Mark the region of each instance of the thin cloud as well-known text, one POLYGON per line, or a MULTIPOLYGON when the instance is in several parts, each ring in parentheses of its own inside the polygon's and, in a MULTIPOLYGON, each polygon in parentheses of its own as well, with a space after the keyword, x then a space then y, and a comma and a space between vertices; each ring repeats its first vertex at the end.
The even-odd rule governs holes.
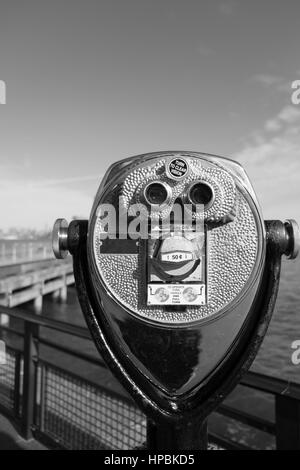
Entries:
POLYGON ((92 206, 94 193, 95 194, 102 175, 87 175, 56 179, 42 180, 42 181, 14 178, 12 170, 15 170, 12 165, 2 165, 2 170, 0 174, 0 198, 2 202, 0 209, 1 226, 2 230, 7 230, 13 227, 24 228, 32 228, 38 230, 42 230, 46 227, 51 228, 55 219, 59 217, 64 217, 69 220, 74 216, 88 218, 92 206), (84 183, 88 183, 89 190, 88 191, 84 183))
POLYGON ((280 111, 276 117, 266 121, 265 126, 265 130, 271 132, 275 132, 281 130, 284 126, 300 122, 300 110, 295 106, 287 105, 280 111))
POLYGON ((235 13, 237 9, 238 5, 236 1, 232 1, 226 0, 228 1, 223 1, 218 5, 218 9, 220 14, 225 17, 232 17, 235 13))
POLYGON ((253 81, 263 85, 266 86, 272 86, 282 84, 282 83, 284 80, 283 78, 278 76, 267 74, 256 74, 258 75, 254 75, 252 78, 253 81))
POLYGON ((300 121, 300 109, 295 106, 290 105, 283 108, 278 115, 278 119, 279 119, 286 123, 294 123, 300 121))
POLYGON ((291 85, 292 81, 280 76, 269 74, 259 74, 255 75, 250 79, 251 81, 271 90, 274 91, 287 94, 288 93, 290 93, 291 89, 291 85))
POLYGON ((265 124, 265 130, 271 132, 275 132, 280 130, 282 126, 281 127, 281 123, 277 120, 279 119, 269 119, 271 120, 267 120, 265 124))
POLYGON ((215 51, 209 47, 203 44, 198 44, 196 47, 196 51, 200 56, 205 57, 209 57, 215 54, 215 51))
POLYGON ((58 186, 55 190, 53 188, 34 186, 30 187, 25 183, 21 184, 15 181, 8 186, 0 187, 0 197, 2 201, 9 201, 5 204, 0 204, 1 229, 5 230, 12 227, 25 228, 32 228, 40 230, 46 227, 51 228, 56 218, 63 217, 70 220, 73 216, 88 217, 93 202, 93 198, 85 194, 81 191, 58 186))
MULTIPOLYGON (((93 181, 98 181, 100 182, 103 177, 103 174, 98 174, 96 175, 90 175, 74 177, 63 178, 57 179, 32 180, 26 180, 25 181, 23 177, 21 181, 29 187, 42 187, 57 186, 61 186, 75 183, 79 183, 93 181)), ((12 175, 6 176, 6 172, 2 171, 0 174, 0 185, 3 186, 8 187, 12 184, 15 184, 15 178, 10 177, 12 175)), ((1 172, 1 166, 0 169, 1 172)))
POLYGON ((75 177, 62 178, 60 179, 44 180, 36 182, 31 182, 32 186, 36 187, 53 186, 61 186, 61 185, 77 183, 92 181, 99 181, 102 179, 103 175, 101 174, 99 175, 91 175, 75 177))
POLYGON ((266 121, 261 130, 257 132, 245 143, 243 148, 233 156, 241 162, 252 180, 262 206, 265 218, 279 218, 284 219, 290 217, 294 217, 300 221, 300 209, 299 205, 300 193, 300 109, 290 106, 286 106, 279 111, 277 115, 266 121))

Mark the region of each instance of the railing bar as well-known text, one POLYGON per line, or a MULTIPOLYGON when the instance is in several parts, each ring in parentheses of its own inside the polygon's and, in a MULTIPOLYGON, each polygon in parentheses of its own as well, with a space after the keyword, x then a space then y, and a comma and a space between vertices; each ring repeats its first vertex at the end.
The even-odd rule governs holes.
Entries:
POLYGON ((0 414, 1 414, 10 418, 15 422, 19 424, 19 418, 14 415, 14 411, 13 411, 0 403, 0 414))
POLYGON ((13 328, 8 327, 4 326, 1 325, 0 327, 1 331, 5 331, 16 335, 22 337, 24 337, 24 332, 22 332, 13 328))
POLYGON ((48 346, 52 348, 73 356, 77 358, 82 359, 91 363, 107 368, 107 367, 104 361, 94 357, 88 354, 80 352, 80 353, 71 348, 68 348, 57 344, 57 343, 41 338, 39 338, 39 343, 43 345, 48 346))
POLYGON ((82 327, 74 325, 64 322, 47 318, 43 316, 34 314, 28 311, 20 309, 13 309, 6 307, 0 307, 0 312, 8 314, 10 316, 38 325, 42 327, 48 328, 78 337, 80 337, 84 339, 91 340, 90 334, 87 328, 82 327))
MULTIPOLYGON (((54 266, 59 266, 59 264, 55 258, 50 256, 46 258, 38 258, 30 260, 25 259, 20 262, 6 263, 0 263, 0 268, 4 268, 15 267, 30 264, 34 265, 43 264, 50 261, 52 262, 54 266)), ((68 266, 72 264, 71 262, 66 262, 62 265, 68 266)))
POLYGON ((233 419, 237 421, 255 428, 261 431, 274 435, 276 434, 276 428, 275 424, 271 422, 255 416, 245 412, 226 405, 221 405, 215 412, 222 415, 233 419))
POLYGON ((252 448, 239 443, 235 441, 224 438, 215 433, 209 433, 208 436, 208 441, 212 443, 217 445, 226 450, 247 450, 245 451, 253 450, 252 448))
POLYGON ((6 349, 8 353, 9 351, 13 353, 20 353, 22 357, 23 352, 23 348, 11 347, 13 346, 8 345, 7 344, 6 349))
POLYGON ((274 395, 283 395, 289 398, 300 400, 300 384, 268 376, 251 371, 244 377, 240 384, 244 386, 274 395))
MULTIPOLYGON (((261 374, 253 372, 249 372, 241 382, 241 385, 259 390, 263 392, 275 395, 280 395, 284 394, 289 397, 300 400, 300 385, 296 383, 290 383, 286 381, 272 377, 265 376, 261 374)), ((11 309, 7 307, 1 307, 0 311, 16 318, 33 323, 37 324, 43 327, 53 329, 68 334, 83 338, 84 339, 91 340, 90 334, 86 328, 81 327, 63 322, 36 315, 30 312, 19 309, 11 309)))

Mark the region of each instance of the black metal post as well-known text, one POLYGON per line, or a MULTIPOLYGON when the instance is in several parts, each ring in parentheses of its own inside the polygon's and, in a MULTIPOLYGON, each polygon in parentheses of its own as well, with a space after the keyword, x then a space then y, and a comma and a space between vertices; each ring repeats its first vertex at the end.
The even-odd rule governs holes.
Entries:
POLYGON ((45 380, 46 382, 45 371, 45 365, 43 364, 40 371, 40 378, 41 382, 40 389, 40 410, 39 419, 40 431, 44 433, 45 415, 45 398, 46 388, 45 380))
POLYGON ((14 413, 15 417, 19 417, 20 413, 20 388, 21 368, 21 353, 17 352, 15 357, 15 361, 14 382, 14 413))
POLYGON ((299 401, 283 395, 277 395, 275 401, 276 423, 276 446, 277 450, 300 450, 300 405, 299 401))
POLYGON ((30 439, 32 436, 31 430, 34 419, 35 399, 36 377, 36 367, 35 360, 38 355, 38 351, 35 339, 38 335, 38 326, 26 321, 25 320, 24 331, 25 334, 24 339, 24 365, 23 388, 23 397, 22 420, 22 431, 25 439, 30 439))
POLYGON ((208 439, 207 436, 207 421, 200 421, 196 416, 193 420, 186 422, 164 422, 156 423, 151 420, 147 420, 147 447, 149 451, 170 450, 174 451, 183 450, 207 450, 208 439))

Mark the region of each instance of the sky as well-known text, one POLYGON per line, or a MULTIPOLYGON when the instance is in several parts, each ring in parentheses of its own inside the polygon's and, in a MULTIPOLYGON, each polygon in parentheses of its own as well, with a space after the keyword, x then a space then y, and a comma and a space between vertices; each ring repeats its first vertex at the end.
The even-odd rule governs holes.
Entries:
POLYGON ((52 226, 57 217, 88 216, 101 177, 111 163, 136 154, 172 149, 201 151, 231 157, 241 162, 249 175, 260 200, 265 218, 300 218, 300 106, 291 103, 292 82, 300 78, 300 0, 202 0, 42 0, 32 1, 0 0, 0 79, 6 86, 6 104, 0 104, 0 228, 18 227, 42 229, 52 226))

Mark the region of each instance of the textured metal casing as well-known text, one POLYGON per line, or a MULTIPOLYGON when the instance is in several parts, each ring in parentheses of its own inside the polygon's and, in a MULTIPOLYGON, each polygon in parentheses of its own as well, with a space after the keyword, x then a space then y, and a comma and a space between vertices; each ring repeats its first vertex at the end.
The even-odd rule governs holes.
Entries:
POLYGON ((90 217, 88 239, 88 259, 94 287, 103 302, 108 295, 111 302, 129 314, 151 323, 176 327, 215 319, 237 307, 249 294, 252 289, 256 290, 263 267, 265 254, 265 234, 262 216, 253 188, 243 168, 236 162, 220 157, 193 152, 177 152, 160 152, 138 156, 114 164, 107 172, 97 193, 90 217), (216 197, 216 203, 212 205, 204 215, 207 226, 207 305, 196 307, 191 306, 182 311, 166 309, 155 306, 147 306, 144 299, 145 286, 143 272, 145 268, 143 259, 140 252, 136 254, 101 254, 98 229, 97 209, 99 204, 110 201, 114 188, 118 188, 125 207, 129 206, 130 202, 140 202, 138 197, 144 184, 156 179, 158 173, 162 181, 167 180, 173 187, 173 202, 184 193, 186 186, 199 178, 206 180, 213 186, 216 197), (165 163, 178 156, 189 161, 190 171, 187 177, 173 183, 161 169, 165 163))

